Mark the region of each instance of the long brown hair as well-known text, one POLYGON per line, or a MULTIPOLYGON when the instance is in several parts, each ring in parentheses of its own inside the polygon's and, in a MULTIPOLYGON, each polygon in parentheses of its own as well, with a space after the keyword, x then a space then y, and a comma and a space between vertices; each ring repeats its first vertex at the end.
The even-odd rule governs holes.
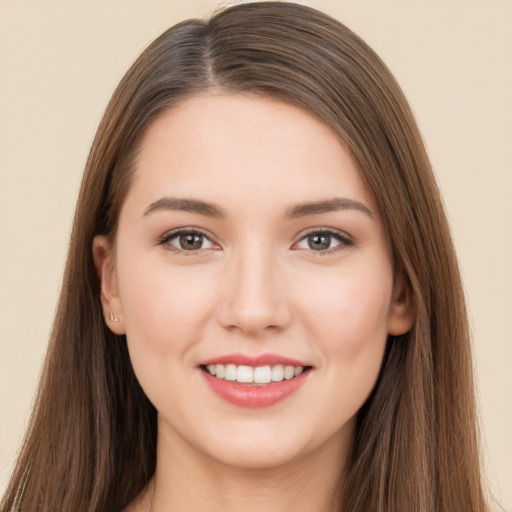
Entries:
POLYGON ((104 323, 98 281, 92 258, 92 240, 98 234, 114 236, 120 207, 130 184, 134 158, 144 130, 161 113, 186 97, 213 87, 276 98, 303 108, 333 128, 355 156, 362 174, 374 194, 387 231, 396 273, 405 281, 416 308, 416 321, 410 333, 389 340, 378 383, 358 415, 358 428, 343 492, 343 510, 354 512, 470 511, 481 512, 488 510, 481 486, 468 323, 458 266, 441 200, 416 123, 400 88, 382 61, 361 39, 340 23, 311 8, 289 3, 265 2, 234 6, 220 12, 207 21, 191 20, 173 26, 148 47, 121 81, 108 106, 92 146, 79 197, 61 295, 34 411, 26 437, 3 503, 2 510, 50 512, 111 512, 123 509, 144 488, 156 469, 156 412, 138 384, 128 357, 125 337, 113 335, 104 323))

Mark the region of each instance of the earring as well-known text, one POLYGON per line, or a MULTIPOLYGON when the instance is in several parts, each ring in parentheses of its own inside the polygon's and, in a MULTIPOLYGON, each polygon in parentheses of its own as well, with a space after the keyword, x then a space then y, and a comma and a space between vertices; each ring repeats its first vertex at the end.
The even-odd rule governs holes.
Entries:
POLYGON ((109 321, 114 322, 118 322, 119 320, 118 318, 114 317, 114 316, 113 312, 110 312, 109 319, 109 321))

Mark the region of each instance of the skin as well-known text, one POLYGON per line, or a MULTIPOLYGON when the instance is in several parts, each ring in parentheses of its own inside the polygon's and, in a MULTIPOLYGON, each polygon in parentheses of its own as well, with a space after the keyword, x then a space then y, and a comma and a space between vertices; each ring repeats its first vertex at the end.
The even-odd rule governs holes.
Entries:
POLYGON ((136 164, 135 176, 121 211, 114 247, 103 237, 95 238, 93 252, 102 283, 102 302, 106 316, 112 311, 118 321, 108 323, 113 332, 126 335, 133 367, 142 386, 159 413, 157 470, 147 490, 126 510, 183 511, 207 509, 215 511, 334 511, 345 462, 353 443, 356 414, 376 383, 388 334, 399 335, 411 328, 413 312, 399 279, 394 277, 386 234, 373 197, 362 179, 354 159, 331 129, 302 110, 274 100, 214 91, 188 99, 159 117, 146 132, 136 164), (312 367, 303 385, 291 395, 270 407, 253 409, 228 403, 207 387, 200 361, 233 353, 250 354, 272 353, 297 359, 312 367), (164 208, 147 209, 163 197, 194 199, 215 204, 223 213, 222 217, 164 208), (297 204, 346 198, 363 205, 291 217, 286 214, 297 204), (169 233, 185 227, 205 235, 196 251, 180 245, 180 238, 169 233), (307 238, 311 233, 322 234, 327 229, 331 234, 320 248, 307 238))

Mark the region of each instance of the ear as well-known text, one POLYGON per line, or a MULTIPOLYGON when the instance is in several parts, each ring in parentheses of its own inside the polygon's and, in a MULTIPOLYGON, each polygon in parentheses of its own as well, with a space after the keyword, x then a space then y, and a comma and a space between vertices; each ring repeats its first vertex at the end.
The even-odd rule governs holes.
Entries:
POLYGON ((416 316, 416 309, 413 297, 411 291, 405 282, 403 276, 397 275, 394 283, 392 301, 388 318, 388 335, 397 336, 404 334, 409 331, 414 323, 416 316))
POLYGON ((116 334, 125 334, 125 325, 121 300, 119 295, 117 278, 115 266, 114 250, 109 240, 104 236, 96 236, 93 241, 92 249, 94 262, 101 286, 100 298, 102 305, 105 320, 110 330, 116 334))

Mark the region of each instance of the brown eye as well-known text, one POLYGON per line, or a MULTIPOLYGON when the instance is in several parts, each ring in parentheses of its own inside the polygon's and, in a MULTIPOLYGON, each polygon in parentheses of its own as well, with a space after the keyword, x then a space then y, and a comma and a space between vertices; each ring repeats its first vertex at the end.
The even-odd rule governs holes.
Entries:
POLYGON ((208 237, 199 231, 189 230, 181 230, 179 231, 172 232, 162 237, 159 241, 159 243, 174 251, 190 252, 191 253, 209 249, 218 248, 208 237))
POLYGON ((193 251, 198 250, 202 248, 204 238, 202 234, 196 233, 184 233, 179 236, 179 245, 181 249, 188 251, 193 251))
POLYGON ((313 233, 307 237, 307 242, 310 249, 318 251, 330 249, 331 245, 332 237, 327 233, 313 233))

